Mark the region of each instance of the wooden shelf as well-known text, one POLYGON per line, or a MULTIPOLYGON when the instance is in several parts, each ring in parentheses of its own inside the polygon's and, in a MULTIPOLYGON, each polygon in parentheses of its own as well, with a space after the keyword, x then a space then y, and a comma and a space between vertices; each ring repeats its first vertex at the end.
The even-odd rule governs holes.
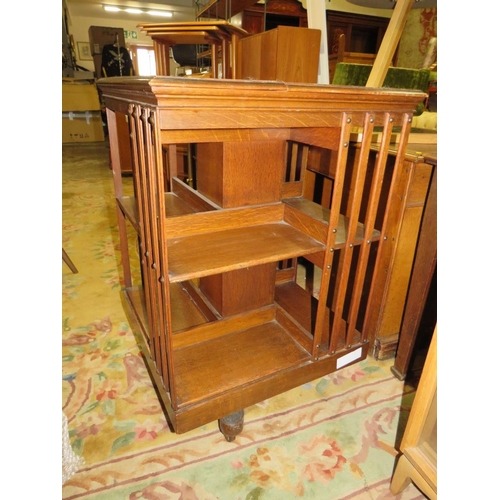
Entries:
MULTIPOLYGON (((305 198, 289 198, 283 200, 283 203, 297 210, 312 219, 310 224, 320 223, 327 226, 330 218, 330 210, 305 198)), ((339 217, 334 248, 340 248, 346 244, 347 238, 347 231, 349 220, 345 215, 339 213, 339 217)), ((352 242, 355 245, 359 245, 368 238, 371 242, 380 240, 380 230, 374 229, 369 237, 365 233, 365 226, 359 221, 356 226, 356 233, 352 242)))
MULTIPOLYGON (((266 263, 313 254, 325 250, 322 243, 299 230, 283 222, 278 222, 203 234, 199 234, 183 237, 171 238, 167 240, 169 259, 169 279, 171 283, 179 282, 266 263)), ((308 200, 300 198, 283 200, 288 205, 314 219, 312 223, 325 224, 325 230, 329 219, 329 210, 308 200)), ((194 209, 173 193, 165 193, 164 197, 167 216, 174 217, 195 213, 194 209)), ((139 232, 137 208, 134 197, 123 197, 117 201, 135 229, 139 232)), ((346 227, 348 219, 340 214, 336 240, 334 248, 341 248, 346 242, 346 227)), ((356 234, 353 244, 360 245, 366 238, 363 224, 358 223, 356 234)), ((380 238, 380 231, 373 230, 370 240, 375 241, 380 238)))
MULTIPOLYGON (((169 216, 177 216, 189 214, 196 211, 174 193, 169 192, 164 194, 165 208, 166 214, 169 216)), ((139 219, 136 200, 134 196, 126 196, 117 199, 118 204, 125 215, 137 232, 140 232, 139 223, 139 219)))
POLYGON ((177 396, 181 406, 195 403, 247 385, 253 382, 310 360, 310 354, 295 342, 293 338, 275 321, 247 329, 181 349, 174 353, 175 369, 179 377, 177 396), (192 369, 196 365, 196 372, 192 369))
POLYGON ((202 234, 178 238, 172 238, 167 240, 169 258, 169 280, 173 283, 211 275, 257 265, 310 254, 324 250, 324 245, 311 237, 287 224, 280 222, 227 230, 214 233, 202 234))
MULTIPOLYGON (((186 289, 180 284, 171 284, 170 291, 172 306, 172 327, 173 331, 183 331, 207 322, 207 318, 196 305, 196 303, 186 289)), ((139 323, 146 340, 149 342, 149 327, 147 317, 144 292, 141 286, 136 286, 124 289, 125 295, 131 306, 135 316, 139 323)))

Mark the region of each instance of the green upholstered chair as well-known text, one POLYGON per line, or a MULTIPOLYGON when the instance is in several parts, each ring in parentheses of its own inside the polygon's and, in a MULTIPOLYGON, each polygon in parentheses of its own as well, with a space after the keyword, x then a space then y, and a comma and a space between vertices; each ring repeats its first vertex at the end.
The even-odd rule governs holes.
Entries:
MULTIPOLYGON (((430 69, 416 69, 393 67, 389 67, 387 74, 382 87, 389 88, 420 90, 427 93, 430 79, 430 69)), ((332 84, 337 85, 366 86, 373 65, 350 63, 337 63, 334 74, 332 84)), ((416 107, 415 114, 418 115, 424 111, 424 104, 423 102, 416 107)))

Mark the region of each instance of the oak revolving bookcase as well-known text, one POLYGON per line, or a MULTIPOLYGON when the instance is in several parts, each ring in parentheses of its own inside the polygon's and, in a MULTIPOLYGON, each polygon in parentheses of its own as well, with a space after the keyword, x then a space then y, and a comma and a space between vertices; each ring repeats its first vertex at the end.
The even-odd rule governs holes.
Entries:
POLYGON ((124 304, 145 356, 146 363, 174 432, 182 433, 217 419, 227 440, 232 440, 243 427, 243 409, 249 406, 365 358, 369 349, 370 335, 386 291, 387 274, 394 257, 410 175, 403 167, 404 151, 414 108, 426 95, 410 91, 271 82, 160 77, 146 78, 105 78, 98 82, 107 108, 110 148, 116 198, 124 285, 124 304), (121 174, 116 115, 125 114, 129 122, 133 172, 133 193, 125 195, 121 174), (329 208, 318 205, 305 195, 304 178, 309 167, 334 180, 334 187, 329 208), (177 177, 177 147, 196 144, 196 187, 189 186, 177 177), (320 285, 314 293, 297 280, 298 261, 311 262, 320 272, 320 285), (394 169, 386 168, 390 139, 397 126, 401 142, 394 169), (367 168, 371 140, 375 129, 383 135, 375 167, 367 168), (361 142, 350 142, 351 135, 362 138, 361 142))

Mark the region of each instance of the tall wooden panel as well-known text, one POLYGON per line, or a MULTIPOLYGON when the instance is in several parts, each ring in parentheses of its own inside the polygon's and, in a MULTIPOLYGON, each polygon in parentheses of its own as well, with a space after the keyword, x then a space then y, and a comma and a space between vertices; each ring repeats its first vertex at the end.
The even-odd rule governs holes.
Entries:
POLYGON ((237 79, 277 80, 281 81, 301 83, 317 83, 321 35, 321 31, 305 28, 300 28, 285 26, 279 26, 272 30, 239 39, 236 44, 236 70, 235 74, 237 79))

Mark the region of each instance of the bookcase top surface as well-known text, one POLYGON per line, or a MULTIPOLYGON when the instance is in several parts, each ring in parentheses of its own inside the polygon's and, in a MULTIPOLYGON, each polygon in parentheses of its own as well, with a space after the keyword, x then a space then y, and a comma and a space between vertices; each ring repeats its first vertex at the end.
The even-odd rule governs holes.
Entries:
POLYGON ((160 76, 158 77, 112 77, 100 79, 96 82, 104 96, 130 102, 135 102, 164 108, 172 107, 225 106, 244 107, 280 108, 293 106, 293 110, 314 108, 326 111, 378 111, 382 110, 413 113, 414 108, 427 96, 424 92, 411 90, 315 84, 289 83, 278 81, 250 80, 204 79, 160 76))

